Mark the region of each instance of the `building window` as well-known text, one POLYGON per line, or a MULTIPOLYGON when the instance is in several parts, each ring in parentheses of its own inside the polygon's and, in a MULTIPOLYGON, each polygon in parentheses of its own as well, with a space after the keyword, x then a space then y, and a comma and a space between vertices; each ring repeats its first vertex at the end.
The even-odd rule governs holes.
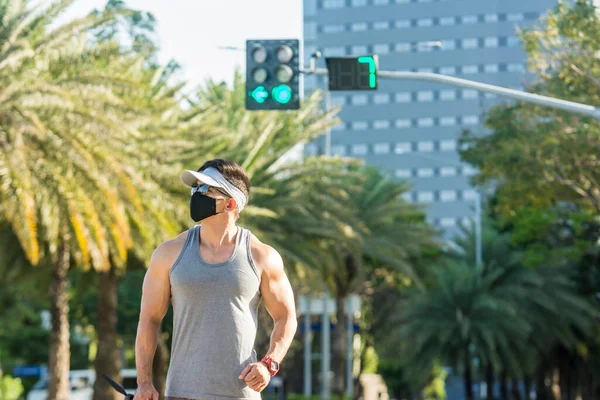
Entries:
POLYGON ((397 119, 395 122, 395 127, 401 129, 407 128, 411 127, 412 124, 410 119, 397 119))
POLYGON ((410 142, 398 142, 400 143, 396 143, 394 150, 395 154, 401 154, 410 153, 412 150, 412 146, 410 142))
POLYGON ((374 53, 377 54, 388 54, 389 52, 389 48, 390 48, 389 44, 378 44, 374 46, 374 53))
POLYGON ((345 105, 346 101, 346 97, 344 96, 331 96, 331 104, 337 106, 341 106, 345 105))
POLYGON ((434 193, 430 191, 421 191, 423 192, 418 192, 417 197, 417 201, 425 203, 428 203, 433 202, 434 197, 434 193))
POLYGON ((432 41, 422 41, 416 43, 416 48, 417 52, 429 52, 433 51, 434 47, 431 42, 432 41))
POLYGON ((462 98, 466 100, 478 99, 478 93, 476 90, 470 89, 463 89, 462 92, 462 98))
POLYGON ((374 0, 374 4, 377 5, 385 5, 389 4, 389 0, 374 0))
POLYGON ((385 30, 389 29, 390 25, 391 24, 387 21, 377 21, 379 22, 375 22, 373 26, 374 30, 385 30))
POLYGON ((405 4, 410 2, 412 0, 395 0, 395 3, 398 4, 405 4))
POLYGON ((441 168, 440 169, 440 175, 443 177, 447 177, 456 176, 457 174, 457 168, 455 167, 443 167, 441 168))
POLYGON ((395 176, 398 178, 409 178, 412 176, 412 172, 411 169, 396 169, 395 172, 395 176))
POLYGON ((404 43, 406 42, 402 43, 396 43, 394 46, 394 51, 398 53, 405 53, 410 52, 412 47, 411 47, 410 43, 404 43))
POLYGON ((409 92, 401 92, 395 94, 395 101, 398 103, 407 103, 411 102, 411 93, 409 92))
POLYGON ((304 40, 316 40, 317 36, 317 26, 316 22, 306 22, 305 21, 303 30, 304 40))
POLYGON ((388 143, 375 143, 373 149, 375 154, 388 154, 390 151, 390 144, 388 143))
POLYGON ((484 46, 487 48, 497 48, 499 44, 498 38, 496 37, 486 37, 484 40, 484 46))
POLYGON ((440 120, 440 125, 443 126, 452 126, 456 125, 457 121, 456 117, 450 116, 446 116, 448 117, 441 117, 440 120))
POLYGON ((452 66, 444 66, 446 67, 441 67, 439 71, 441 73, 439 74, 448 75, 455 75, 456 73, 456 67, 452 66))
POLYGON ((303 10, 304 8, 304 14, 307 16, 313 16, 316 14, 317 8, 317 0, 304 0, 304 5, 303 10))
POLYGON ((340 131, 344 130, 346 126, 345 125, 344 123, 340 123, 331 128, 334 131, 340 131))
POLYGON ((484 67, 484 72, 487 73, 497 73, 499 70, 499 68, 498 64, 486 64, 484 67))
POLYGON ((355 155, 366 155, 368 151, 368 146, 365 144, 353 144, 352 147, 352 153, 355 155))
POLYGON ((456 98, 456 91, 451 89, 440 90, 440 100, 444 101, 448 101, 455 100, 456 98))
POLYGON ((351 47, 352 54, 355 55, 364 55, 368 53, 368 49, 366 45, 355 45, 351 47))
POLYGON ((429 73, 432 73, 433 72, 433 68, 425 67, 421 67, 423 68, 419 68, 418 67, 417 72, 429 73))
POLYGON ((466 201, 474 201, 477 197, 476 191, 469 189, 467 190, 462 191, 462 199, 466 201))
POLYGON ((462 66, 462 73, 465 74, 476 74, 478 71, 478 66, 476 65, 466 65, 462 66))
POLYGON ((429 27, 433 25, 433 19, 431 18, 422 18, 417 20, 417 26, 420 27, 429 27))
POLYGON ((422 142, 418 142, 417 149, 420 152, 432 152, 434 149, 434 145, 433 141, 420 141, 422 142))
POLYGON ((479 122, 479 117, 477 116, 464 116, 462 119, 463 126, 464 125, 477 125, 479 122))
POLYGON ((353 95, 352 98, 352 104, 355 105, 363 105, 367 104, 368 100, 367 99, 367 95, 353 95))
POLYGON ((417 176, 420 177, 432 177, 434 174, 434 172, 432 168, 419 168, 417 171, 417 176))
POLYGON ((351 126, 352 130, 364 130, 368 129, 368 123, 365 121, 355 121, 351 123, 351 126))
POLYGON ((373 100, 374 104, 388 104, 390 101, 390 95, 387 93, 381 93, 373 96, 373 100))
POLYGON ((341 8, 345 6, 345 0, 324 0, 323 3, 323 8, 326 9, 341 8))
POLYGON ((440 140, 440 150, 443 151, 455 151, 457 147, 457 145, 456 140, 452 139, 448 139, 444 140, 440 140))
POLYGON ((456 47, 456 41, 454 40, 442 40, 441 43, 441 50, 445 51, 454 50, 456 47))
POLYGON ((325 56, 330 57, 340 56, 344 56, 345 54, 345 47, 343 46, 336 46, 332 47, 325 47, 324 52, 325 56))
POLYGON ((523 64, 521 63, 509 63, 507 66, 508 73, 509 72, 523 72, 525 69, 523 64))
POLYGON ((445 26, 455 25, 456 20, 455 17, 441 17, 439 20, 440 25, 445 26))
POLYGON ((357 22, 357 23, 353 23, 351 26, 351 30, 355 32, 357 32, 366 31, 368 27, 366 22, 357 22))
POLYGON ((310 155, 317 155, 318 153, 318 148, 316 144, 307 144, 304 146, 304 150, 305 154, 310 155))
POLYGON ((473 49, 478 47, 478 39, 476 38, 465 38, 467 39, 462 39, 462 48, 467 49, 473 49))
POLYGON ((340 33, 345 31, 345 25, 339 24, 337 25, 324 25, 323 28, 323 33, 331 34, 336 33, 340 33))
POLYGON ((346 154, 346 146, 344 145, 333 145, 331 148, 332 155, 343 156, 346 154))
POLYGON ((455 218, 447 217, 442 217, 444 218, 440 218, 440 226, 448 228, 448 227, 452 227, 456 226, 456 220, 455 218))
POLYGON ((420 127, 430 127, 434 126, 434 122, 433 118, 432 118, 426 117, 428 118, 419 118, 417 121, 417 126, 420 127))
POLYGON ((478 17, 475 15, 465 15, 467 16, 462 16, 461 19, 462 24, 474 24, 478 22, 478 17))
POLYGON ((408 19, 402 19, 404 20, 399 20, 395 21, 395 28, 407 28, 411 27, 411 21, 408 19))
POLYGON ((498 22, 498 14, 486 14, 484 17, 484 22, 489 23, 498 22))
POLYGON ((462 169, 462 171, 463 175, 467 176, 471 176, 477 174, 477 169, 469 165, 465 165, 462 169))
POLYGON ((374 130, 375 129, 379 130, 384 129, 389 129, 390 127, 390 122, 387 120, 375 120, 373 123, 374 130))
POLYGON ((442 190, 440 193, 440 200, 443 202, 449 202, 456 201, 457 198, 457 194, 455 190, 442 190))
POLYGON ((353 7, 359 7, 366 6, 367 4, 367 0, 352 0, 352 3, 351 3, 353 7))
POLYGON ((511 13, 507 14, 507 21, 514 22, 523 21, 524 19, 524 14, 522 13, 511 13))
POLYGON ((492 99, 498 97, 495 94, 491 93, 484 93, 484 98, 488 99, 492 99))
POLYGON ((417 95, 417 100, 420 102, 426 102, 433 101, 433 91, 419 91, 417 95))
POLYGON ((507 39, 507 46, 510 47, 516 47, 520 45, 520 39, 516 36, 509 36, 507 39))

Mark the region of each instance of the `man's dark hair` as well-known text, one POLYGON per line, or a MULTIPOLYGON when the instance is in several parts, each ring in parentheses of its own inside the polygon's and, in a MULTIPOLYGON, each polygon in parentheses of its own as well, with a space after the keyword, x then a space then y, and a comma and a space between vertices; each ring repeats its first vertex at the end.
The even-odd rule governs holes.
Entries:
POLYGON ((239 165, 232 161, 220 159, 214 159, 206 162, 199 168, 198 172, 201 172, 211 167, 217 169, 227 180, 229 182, 241 191, 249 200, 250 189, 251 185, 250 180, 244 169, 239 165))

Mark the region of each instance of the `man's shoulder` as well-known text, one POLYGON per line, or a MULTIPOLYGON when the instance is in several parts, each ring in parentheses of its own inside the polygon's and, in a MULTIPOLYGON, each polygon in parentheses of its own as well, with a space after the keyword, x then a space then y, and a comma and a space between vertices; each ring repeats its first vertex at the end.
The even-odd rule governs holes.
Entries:
POLYGON ((161 243, 154 251, 150 262, 160 267, 170 268, 178 257, 185 243, 190 230, 186 230, 174 238, 161 243))
POLYGON ((271 246, 260 241, 255 235, 251 234, 250 244, 251 254, 254 262, 262 272, 270 272, 270 271, 283 269, 283 261, 281 256, 278 251, 271 246))

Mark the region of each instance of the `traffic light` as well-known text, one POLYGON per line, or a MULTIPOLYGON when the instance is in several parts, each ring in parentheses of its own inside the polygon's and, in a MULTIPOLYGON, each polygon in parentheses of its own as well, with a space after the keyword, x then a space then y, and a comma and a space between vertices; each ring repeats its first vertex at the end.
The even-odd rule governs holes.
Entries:
POLYGON ((246 110, 289 110, 300 109, 300 66, 299 39, 279 39, 275 40, 246 40, 246 110))

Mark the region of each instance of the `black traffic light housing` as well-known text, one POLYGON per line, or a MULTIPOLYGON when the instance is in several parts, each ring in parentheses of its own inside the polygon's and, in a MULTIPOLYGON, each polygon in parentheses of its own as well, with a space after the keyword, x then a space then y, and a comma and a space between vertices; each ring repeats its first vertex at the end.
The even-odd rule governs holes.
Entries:
POLYGON ((245 101, 247 110, 294 110, 300 108, 300 62, 299 39, 276 39, 274 40, 246 40, 246 97, 245 101))

